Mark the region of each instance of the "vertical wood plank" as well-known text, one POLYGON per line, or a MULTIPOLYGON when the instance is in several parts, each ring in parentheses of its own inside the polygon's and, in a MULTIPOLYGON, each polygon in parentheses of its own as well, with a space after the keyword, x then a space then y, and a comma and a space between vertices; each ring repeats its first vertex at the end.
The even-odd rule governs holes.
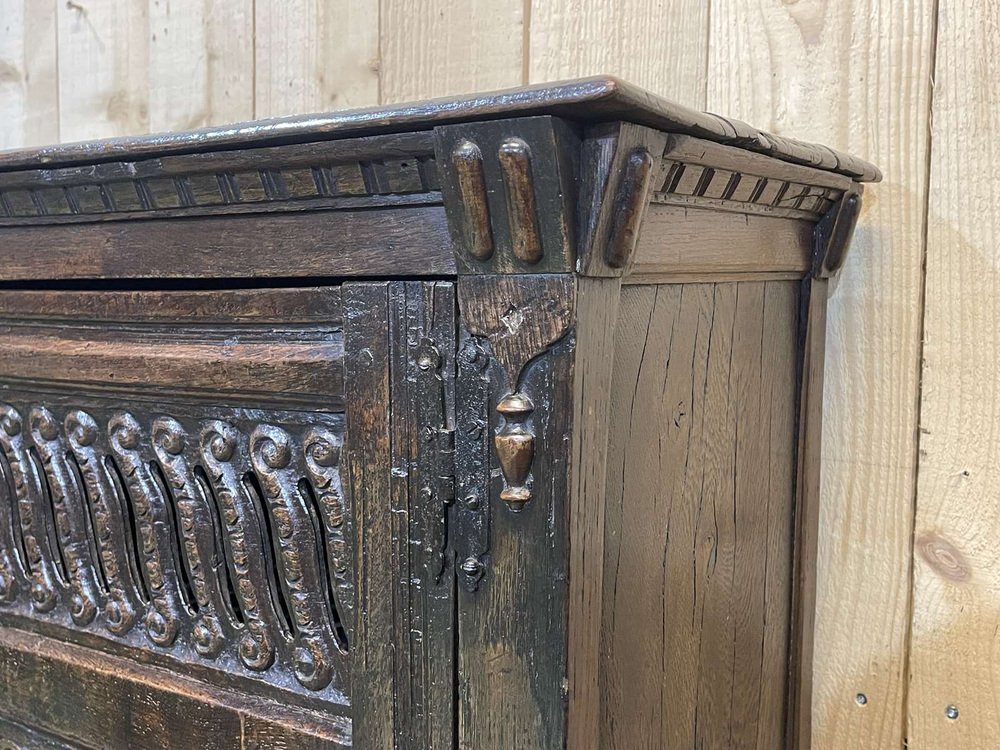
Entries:
POLYGON ((799 404, 799 424, 793 540, 794 548, 789 659, 788 746, 797 750, 825 746, 813 733, 814 659, 816 644, 817 591, 817 562, 822 508, 822 464, 825 360, 828 320, 829 281, 814 278, 803 283, 801 320, 804 330, 801 343, 801 356, 799 404))
POLYGON ((180 3, 167 0, 149 0, 149 121, 150 129, 154 131, 182 130, 253 119, 253 65, 254 57, 253 0, 189 0, 180 3))
POLYGON ((56 51, 56 0, 0 0, 0 123, 0 149, 55 143, 59 138, 57 58, 56 51))
MULTIPOLYGON (((783 571, 794 570, 792 545, 794 514, 785 513, 781 489, 795 482, 797 452, 790 450, 770 450, 767 459, 767 530, 764 536, 766 548, 765 560, 764 615, 765 630, 760 653, 762 685, 773 685, 788 679, 790 617, 785 615, 791 605, 793 582, 790 577, 771 574, 771 570, 783 571)), ((799 393, 800 383, 798 370, 800 338, 798 326, 785 336, 772 336, 771 331, 781 330, 781 321, 799 320, 800 294, 799 285, 768 281, 765 288, 763 361, 774 363, 761 392, 761 410, 767 414, 766 445, 781 446, 792 435, 800 431, 798 403, 788 395, 799 393)), ((786 703, 762 702, 759 709, 757 748, 780 747, 786 731, 786 703)))
POLYGON ((523 83, 523 51, 526 25, 524 0, 381 0, 380 68, 381 74, 381 102, 387 103, 511 87, 523 83))
POLYGON ((688 106, 704 108, 706 93, 706 61, 710 2, 702 0, 531 0, 530 39, 527 55, 528 82, 536 83, 589 75, 608 74, 616 75, 688 106))
POLYGON ((255 117, 267 117, 371 105, 378 103, 378 56, 379 14, 377 0, 255 0, 255 117))
POLYGON ((1000 474, 1000 213, 995 206, 1000 187, 996 166, 1000 151, 995 138, 1000 121, 997 81, 1000 76, 1000 7, 995 3, 961 3, 943 0, 939 6, 934 96, 927 249, 926 308, 918 486, 914 543, 914 590, 910 693, 908 703, 909 747, 916 750, 996 747, 1000 729, 1000 706, 996 700, 1000 676, 1000 504, 997 497, 1000 474), (949 705, 959 712, 949 719, 949 705))
MULTIPOLYGON (((499 431, 506 431, 495 406, 508 395, 519 393, 532 405, 529 428, 533 447, 530 468, 530 499, 517 511, 500 497, 506 486, 496 448, 476 462, 465 456, 455 478, 461 488, 471 484, 463 469, 474 464, 489 466, 490 485, 487 497, 473 499, 477 507, 487 503, 489 549, 475 587, 462 578, 458 612, 459 642, 459 747, 465 750, 505 750, 509 748, 562 748, 566 743, 567 530, 569 510, 575 340, 572 324, 575 314, 575 280, 567 274, 533 275, 471 275, 459 277, 458 294, 462 327, 482 352, 483 368, 463 368, 459 378, 487 380, 489 413, 471 414, 461 398, 457 405, 457 432, 488 434, 491 444, 499 431), (511 329, 504 324, 515 312, 521 322, 511 329)), ((467 395, 474 390, 460 383, 456 392, 467 395)))
POLYGON ((606 479, 611 400, 610 396, 621 287, 619 280, 578 277, 577 282, 577 367, 573 384, 574 426, 571 465, 572 474, 569 527, 569 569, 567 673, 569 688, 566 748, 584 748, 591 746, 601 731, 599 676, 602 665, 600 643, 603 591, 606 479))
POLYGON ((149 0, 88 0, 84 2, 58 2, 58 60, 60 136, 64 142, 147 132, 150 126, 149 109, 149 0))
POLYGON ((390 473, 384 470, 391 465, 390 353, 387 283, 344 284, 343 297, 345 325, 345 389, 348 403, 360 406, 347 412, 347 460, 355 529, 357 612, 351 655, 352 671, 352 703, 355 719, 353 740, 358 746, 378 750, 392 750, 395 746, 393 634, 397 544, 393 543, 392 491, 390 473))
POLYGON ((879 163, 886 175, 885 182, 870 189, 862 222, 829 308, 821 520, 813 714, 815 747, 899 748, 902 738, 912 510, 915 471, 925 182, 933 30, 932 1, 922 0, 902 6, 890 0, 782 2, 778 0, 715 0, 711 13, 708 106, 773 131, 821 141, 879 163), (855 698, 861 692, 868 700, 862 707, 855 698))
POLYGON ((600 748, 736 747, 766 750, 782 746, 790 585, 798 320, 796 281, 624 287, 611 392, 604 561, 600 748))
POLYGON ((345 354, 345 383, 349 406, 347 413, 347 457, 355 525, 358 605, 352 656, 352 694, 354 743, 365 748, 421 747, 430 750, 449 750, 454 747, 454 571, 445 557, 445 510, 454 498, 442 494, 437 432, 449 426, 447 411, 453 395, 455 317, 453 284, 398 281, 344 284, 345 354))
POLYGON ((438 431, 447 427, 446 392, 452 390, 455 325, 453 285, 448 283, 397 282, 389 285, 391 363, 391 461, 381 469, 389 473, 394 549, 393 570, 396 574, 395 625, 391 634, 395 665, 396 746, 442 750, 454 748, 454 569, 445 556, 445 513, 453 498, 442 497, 439 491, 440 468, 437 461, 438 431))

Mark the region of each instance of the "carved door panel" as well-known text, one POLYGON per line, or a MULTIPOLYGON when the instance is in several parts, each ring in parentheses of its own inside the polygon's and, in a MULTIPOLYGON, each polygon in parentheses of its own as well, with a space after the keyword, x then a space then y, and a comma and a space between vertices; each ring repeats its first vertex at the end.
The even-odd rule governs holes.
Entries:
MULTIPOLYGON (((450 711, 452 586, 445 560, 444 503, 450 499, 448 414, 454 329, 452 285, 414 282, 287 290, 168 292, 12 292, 0 295, 0 735, 19 744, 119 747, 374 747, 357 738, 378 735, 380 691, 406 681, 411 702, 391 731, 432 737, 432 712, 450 711), (422 654, 433 647, 443 656, 428 669, 422 654), (402 632, 388 657, 379 652, 402 632), (372 315, 383 318, 380 327, 366 326, 372 315)), ((411 746, 450 747, 451 735, 415 742, 411 746)))

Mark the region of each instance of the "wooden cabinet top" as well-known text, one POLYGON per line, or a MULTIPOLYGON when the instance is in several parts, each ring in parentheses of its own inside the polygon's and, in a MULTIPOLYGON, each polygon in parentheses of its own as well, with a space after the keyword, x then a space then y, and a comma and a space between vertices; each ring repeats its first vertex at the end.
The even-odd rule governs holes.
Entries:
POLYGON ((863 182, 879 181, 881 174, 874 164, 825 146, 769 134, 737 120, 710 113, 703 113, 674 103, 628 83, 605 75, 563 82, 515 88, 501 91, 321 114, 290 116, 181 132, 109 139, 0 152, 0 172, 119 159, 139 159, 163 155, 256 146, 269 146, 425 129, 438 125, 535 115, 552 115, 586 123, 626 121, 677 134, 688 135, 770 156, 781 160, 846 175, 863 182))
POLYGON ((876 166, 826 147, 770 135, 737 121, 686 109, 612 78, 600 77, 541 87, 330 114, 289 117, 181 133, 130 137, 0 153, 0 281, 262 277, 280 284, 293 279, 339 279, 368 276, 442 276, 490 273, 555 273, 659 279, 702 271, 746 273, 778 269, 795 277, 836 268, 857 216, 863 182, 881 179, 876 166), (697 238, 696 264, 683 240, 697 238))

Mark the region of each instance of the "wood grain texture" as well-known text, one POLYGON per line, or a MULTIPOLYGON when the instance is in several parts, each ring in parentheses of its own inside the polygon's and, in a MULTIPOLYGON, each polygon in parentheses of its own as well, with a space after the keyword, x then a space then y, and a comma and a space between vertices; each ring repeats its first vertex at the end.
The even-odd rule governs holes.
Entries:
MULTIPOLYGON (((459 747, 465 750, 563 747, 565 742, 567 583, 567 541, 570 445, 575 344, 572 325, 575 306, 575 286, 569 274, 463 276, 458 279, 458 295, 465 340, 472 338, 485 359, 479 371, 464 367, 460 377, 486 379, 488 396, 475 406, 486 406, 488 413, 470 413, 461 399, 456 405, 458 415, 467 414, 468 421, 456 424, 457 433, 482 431, 494 436, 505 430, 496 404, 514 392, 532 402, 530 429, 535 445, 528 503, 516 511, 501 499, 506 484, 496 452, 465 461, 457 472, 474 465, 489 467, 489 493, 480 499, 489 506, 488 551, 478 585, 461 587, 458 599, 458 683, 459 747)), ((473 483, 459 472, 455 481, 462 487, 473 483)), ((471 390, 460 383, 456 393, 466 395, 471 390)), ((475 447, 489 452, 491 440, 475 447)))
POLYGON ((601 644, 600 748, 780 748, 783 731, 788 624, 791 584, 791 538, 797 357, 797 281, 641 286, 623 288, 611 391, 601 644))
POLYGON ((347 418, 349 484, 354 506, 357 539, 356 588, 358 595, 355 629, 356 639, 351 655, 352 677, 357 686, 352 699, 361 718, 354 728, 354 739, 359 745, 377 750, 394 748, 395 713, 394 708, 393 618, 394 586, 393 564, 397 551, 392 543, 393 520, 388 512, 391 493, 391 478, 383 469, 391 456, 390 367, 391 350, 388 335, 388 284, 345 285, 344 303, 347 310, 346 345, 351 354, 346 363, 347 394, 365 407, 351 410, 347 418))
POLYGON ((152 130, 181 130, 251 119, 254 115, 254 0, 188 0, 179 4, 165 0, 149 0, 149 125, 152 130))
POLYGON ((149 0, 95 0, 82 3, 57 3, 59 51, 58 57, 60 138, 64 141, 75 141, 149 131, 151 127, 149 104, 151 93, 149 86, 150 55, 149 0))
POLYGON ((3 627, 0 631, 0 709, 8 720, 31 725, 81 747, 159 747, 186 750, 195 746, 237 750, 261 746, 255 739, 261 736, 270 738, 271 745, 310 748, 352 747, 350 723, 341 718, 288 708, 276 712, 272 701, 256 699, 231 690, 207 690, 200 682, 149 666, 132 664, 112 656, 96 656, 84 650, 72 650, 52 639, 3 627), (60 695, 60 700, 38 701, 38 694, 60 695), (111 716, 124 717, 123 721, 108 721, 111 716))
POLYGON ((102 331, 62 321, 54 325, 32 327, 1 321, 0 332, 5 348, 3 378, 63 383, 63 387, 138 388, 163 388, 178 391, 228 392, 230 398, 254 398, 265 392, 306 399, 325 394, 322 400, 339 405, 343 389, 342 372, 343 348, 342 335, 327 325, 304 334, 289 327, 244 328, 234 341, 232 325, 200 329, 193 340, 186 327, 168 324, 157 330, 155 339, 148 332, 106 324, 102 331))
POLYGON ((801 276, 809 269, 813 226, 804 220, 732 213, 721 213, 703 209, 653 204, 647 211, 647 221, 636 247, 634 261, 629 274, 644 280, 750 273, 801 276))
POLYGON ((344 285, 347 351, 347 390, 356 405, 347 416, 350 485, 355 507, 358 603, 355 646, 352 652, 354 683, 354 742, 361 748, 417 747, 444 750, 454 748, 454 626, 455 609, 454 570, 446 553, 446 514, 454 499, 451 485, 443 481, 438 435, 452 427, 449 412, 453 406, 455 314, 454 288, 451 283, 389 282, 362 282, 344 285))
POLYGON ((526 4, 519 0, 380 0, 380 103, 384 104, 428 97, 451 95, 515 86, 523 83, 524 41, 527 37, 526 4))
POLYGON ((593 126, 586 131, 580 155, 580 188, 576 212, 578 227, 577 273, 589 276, 621 276, 630 267, 643 226, 653 186, 662 180, 663 166, 661 158, 666 138, 662 132, 625 123, 593 126), (645 179, 635 180, 639 172, 646 172, 645 179))
POLYGON ((992 166, 1000 156, 1000 149, 989 133, 1000 125, 1000 104, 993 92, 1000 72, 1000 9, 996 5, 943 2, 939 5, 928 225, 925 335, 917 503, 914 539, 913 621, 908 709, 909 747, 919 750, 944 747, 962 749, 994 746, 1000 731, 998 629, 1000 622, 1000 507, 997 502, 1000 459, 998 432, 1000 408, 1000 307, 997 245, 1000 238, 1000 217, 994 204, 1000 182, 992 166), (945 712, 950 705, 959 711, 953 720, 945 712))
POLYGON ((370 105, 378 102, 379 78, 379 3, 371 0, 254 0, 255 59, 254 64, 254 100, 256 118, 370 105))
POLYGON ((59 139, 58 94, 58 80, 56 46, 56 3, 38 2, 34 0, 0 0, 0 69, 0 119, 4 124, 0 131, 0 149, 37 145, 59 139))
POLYGON ((900 3, 869 0, 860 3, 752 1, 715 3, 712 18, 708 105, 780 132, 803 132, 878 162, 886 172, 886 182, 869 193, 856 238, 830 304, 824 430, 824 449, 813 713, 815 747, 898 748, 902 742, 912 513, 914 488, 921 329, 923 225, 933 31, 932 2, 900 3), (860 692, 867 697, 863 707, 855 698, 860 692))
POLYGON ((621 288, 617 279, 593 279, 582 277, 577 280, 577 349, 579 361, 573 382, 574 426, 571 465, 572 475, 569 530, 569 584, 567 638, 567 674, 569 695, 566 748, 589 748, 600 735, 601 716, 599 682, 595 677, 601 671, 600 628, 602 614, 606 483, 611 399, 607 397, 611 387, 621 288))
POLYGON ((816 680, 815 666, 818 570, 817 566, 822 505, 823 402, 828 318, 829 281, 823 279, 810 279, 802 283, 800 308, 799 397, 799 415, 794 512, 794 554, 790 629, 792 641, 789 651, 789 687, 786 735, 788 747, 809 748, 821 744, 813 735, 813 707, 816 680))
POLYGON ((508 119, 435 128, 435 162, 438 166, 441 191, 449 221, 459 273, 548 273, 572 270, 578 141, 570 125, 554 117, 508 119), (466 150, 478 155, 472 163, 481 166, 483 179, 467 174, 466 150), (490 251, 477 252, 481 238, 490 237, 490 251), (469 213, 469 204, 482 208, 469 213))
POLYGON ((454 273, 455 267, 443 206, 429 206, 373 212, 353 211, 192 218, 176 223, 149 220, 40 227, 11 227, 3 230, 5 243, 0 247, 5 279, 134 278, 181 278, 214 277, 219 278, 387 275, 402 274, 429 275, 454 273), (15 251, 27 247, 39 248, 34 254, 15 251))
POLYGON ((613 74, 655 91, 668 95, 687 107, 704 108, 706 95, 706 56, 708 48, 709 3, 698 0, 625 0, 613 3, 596 0, 531 0, 530 39, 527 55, 528 83, 566 79, 581 75, 613 74))

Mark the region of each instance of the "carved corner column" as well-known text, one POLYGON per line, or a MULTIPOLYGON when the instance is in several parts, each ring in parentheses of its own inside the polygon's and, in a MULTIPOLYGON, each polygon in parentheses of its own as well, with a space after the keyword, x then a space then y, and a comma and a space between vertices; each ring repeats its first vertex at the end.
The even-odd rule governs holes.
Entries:
POLYGON ((575 353, 575 279, 571 274, 466 276, 459 279, 460 338, 457 382, 455 551, 459 585, 459 730, 463 745, 476 748, 562 747, 565 729, 565 705, 568 518, 575 353))
POLYGON ((579 138, 570 125, 550 116, 436 128, 435 139, 443 195, 458 265, 459 334, 456 391, 456 500, 451 526, 458 581, 459 673, 459 746, 487 749, 516 747, 563 747, 565 736, 566 615, 567 599, 567 516, 575 338, 576 280, 574 276, 579 138))

